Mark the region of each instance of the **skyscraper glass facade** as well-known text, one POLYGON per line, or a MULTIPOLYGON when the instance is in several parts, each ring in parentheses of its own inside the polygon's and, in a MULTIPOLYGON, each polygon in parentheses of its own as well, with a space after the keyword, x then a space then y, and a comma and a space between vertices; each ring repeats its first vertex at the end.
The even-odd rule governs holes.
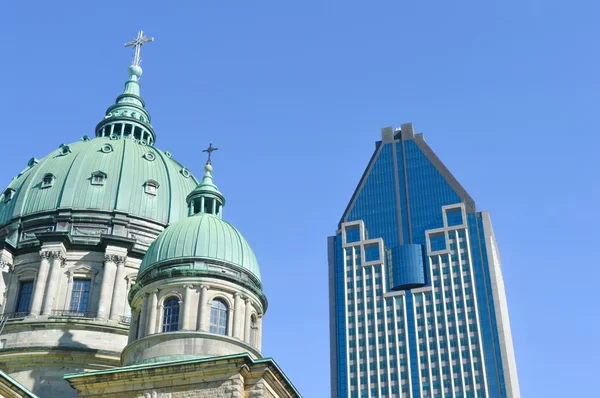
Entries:
POLYGON ((488 212, 476 212, 474 202, 427 145, 420 134, 415 135, 409 123, 396 130, 388 128, 382 130, 382 141, 377 142, 375 151, 341 220, 335 236, 329 237, 332 367, 332 397, 405 397, 416 398, 519 397, 519 391, 500 263, 488 212))

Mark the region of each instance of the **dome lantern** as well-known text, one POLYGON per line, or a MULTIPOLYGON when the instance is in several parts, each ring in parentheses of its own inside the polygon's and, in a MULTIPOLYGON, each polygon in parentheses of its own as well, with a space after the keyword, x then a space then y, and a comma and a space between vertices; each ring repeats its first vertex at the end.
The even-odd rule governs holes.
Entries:
POLYGON ((140 85, 139 81, 142 75, 140 49, 143 44, 153 41, 155 38, 149 38, 143 35, 143 31, 139 31, 137 38, 124 45, 134 48, 135 52, 132 64, 128 67, 129 79, 125 84, 124 93, 117 97, 115 103, 106 110, 105 118, 96 127, 96 137, 109 137, 112 139, 120 139, 127 138, 135 140, 143 144, 150 145, 154 145, 156 139, 156 135, 150 123, 151 119, 150 115, 145 108, 145 104, 140 95, 140 85))
POLYGON ((218 150, 218 148, 214 148, 211 143, 208 148, 202 151, 208 153, 208 159, 204 169, 205 169, 205 174, 201 183, 188 195, 187 200, 189 211, 189 217, 201 213, 206 214, 212 214, 222 219, 223 207, 225 203, 225 199, 216 186, 213 181, 213 178, 211 173, 213 169, 210 158, 213 151, 218 150))

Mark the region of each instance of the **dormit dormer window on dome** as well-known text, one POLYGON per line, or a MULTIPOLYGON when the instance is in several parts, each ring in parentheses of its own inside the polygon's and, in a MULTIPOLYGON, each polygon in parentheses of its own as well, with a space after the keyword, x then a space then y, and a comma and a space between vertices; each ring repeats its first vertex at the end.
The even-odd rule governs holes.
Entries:
POLYGON ((157 191, 160 185, 157 181, 153 180, 148 180, 144 183, 144 187, 145 193, 152 195, 157 195, 157 191))
POLYGON ((91 184, 94 185, 104 185, 105 181, 107 177, 107 174, 101 171, 96 171, 91 173, 91 184))
POLYGON ((3 202, 5 203, 10 201, 13 197, 15 190, 11 188, 7 188, 3 193, 3 202))
POLYGON ((41 188, 47 188, 51 187, 54 183, 56 177, 52 174, 50 173, 48 173, 44 175, 42 179, 41 188))
POLYGON ((71 150, 69 146, 67 145, 61 144, 59 148, 60 152, 60 156, 61 154, 63 156, 68 154, 71 153, 71 150))

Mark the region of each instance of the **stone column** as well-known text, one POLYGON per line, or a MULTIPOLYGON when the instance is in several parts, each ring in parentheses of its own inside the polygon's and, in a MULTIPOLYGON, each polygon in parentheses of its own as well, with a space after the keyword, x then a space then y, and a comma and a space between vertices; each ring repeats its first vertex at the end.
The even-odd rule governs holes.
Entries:
POLYGON ((139 312, 135 309, 132 313, 131 317, 130 328, 128 336, 128 344, 129 344, 135 340, 137 336, 135 335, 137 330, 139 326, 139 312))
POLYGON ((105 257, 100 295, 97 318, 103 320, 107 320, 109 315, 115 282, 116 264, 120 261, 125 261, 124 257, 111 254, 107 254, 105 257))
POLYGON ((228 323, 226 333, 227 336, 233 336, 232 329, 233 331, 233 320, 235 312, 234 313, 234 308, 230 308, 232 307, 228 308, 228 323))
POLYGON ((7 261, 3 259, 0 259, 0 313, 4 313, 5 307, 6 290, 5 273, 8 274, 12 269, 12 265, 7 261))
MULTIPOLYGON (((206 285, 201 285, 201 286, 198 310, 198 316, 197 327, 199 331, 207 332, 209 329, 205 320, 206 316, 206 312, 208 307, 208 303, 206 301, 207 295, 207 291, 210 287, 206 285)), ((209 319, 208 325, 211 323, 209 319)))
POLYGON ((240 293, 235 293, 234 296, 233 327, 233 331, 232 336, 239 339, 243 339, 244 334, 243 330, 242 321, 242 299, 240 293))
POLYGON ((183 301, 182 322, 182 330, 192 330, 191 319, 191 297, 192 293, 193 285, 184 285, 184 297, 183 301))
POLYGON ((40 256, 41 260, 40 265, 36 279, 34 289, 32 295, 32 299, 30 313, 33 315, 39 315, 41 311, 45 289, 47 279, 50 266, 50 262, 51 252, 47 251, 40 251, 40 256))
POLYGON ((148 322, 146 327, 147 331, 147 335, 149 335, 157 333, 156 329, 157 317, 158 304, 157 303, 157 296, 158 290, 154 290, 149 293, 148 308, 148 322))
POLYGON ((255 342, 251 342, 250 339, 251 317, 251 311, 252 307, 250 299, 246 298, 245 303, 245 315, 244 319, 245 321, 244 336, 244 340, 249 343, 253 345, 255 344, 255 342))
POLYGON ((147 327, 146 323, 148 308, 148 298, 147 294, 144 294, 142 301, 142 307, 141 305, 140 315, 138 320, 139 324, 138 330, 138 334, 136 339, 140 339, 144 337, 148 334, 147 331, 146 327, 147 327))
POLYGON ((66 261, 62 253, 58 251, 54 251, 56 252, 52 252, 52 262, 50 271, 44 296, 42 315, 51 315, 52 310, 54 306, 54 302, 57 294, 58 288, 60 281, 60 269, 64 266, 66 261))
POLYGON ((114 289, 112 295, 112 301, 110 309, 110 320, 119 320, 119 316, 125 315, 123 312, 125 307, 124 304, 127 287, 127 282, 125 279, 125 258, 119 256, 117 261, 116 278, 115 276, 114 289))
POLYGON ((256 339, 257 339, 256 343, 256 347, 260 352, 262 345, 262 315, 258 316, 257 317, 257 326, 256 339))

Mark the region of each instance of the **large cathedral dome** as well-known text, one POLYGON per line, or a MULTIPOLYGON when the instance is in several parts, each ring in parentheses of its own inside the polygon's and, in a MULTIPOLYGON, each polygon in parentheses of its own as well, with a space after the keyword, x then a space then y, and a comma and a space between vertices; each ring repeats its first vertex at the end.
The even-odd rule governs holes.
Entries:
POLYGON ((0 226, 12 219, 58 209, 116 211, 120 211, 132 216, 148 219, 164 224, 185 217, 187 210, 184 205, 187 194, 193 190, 197 183, 186 168, 170 158, 170 155, 148 145, 143 145, 130 139, 113 139, 105 137, 100 137, 90 140, 85 138, 80 142, 62 146, 39 161, 31 160, 28 165, 9 185, 0 198, 0 226))
POLYGON ((136 240, 135 250, 142 254, 155 237, 170 223, 186 217, 187 210, 185 204, 186 196, 199 184, 188 169, 171 158, 171 154, 155 148, 156 134, 151 124, 151 117, 140 94, 140 78, 143 70, 137 64, 129 67, 129 79, 126 83, 124 91, 106 111, 105 116, 95 128, 95 138, 82 137, 81 141, 67 145, 63 144, 41 160, 31 158, 26 167, 0 194, 0 239, 5 236, 7 241, 14 247, 23 247, 35 243, 39 233, 52 232, 68 233, 74 242, 96 242, 101 235, 116 235, 136 240))

